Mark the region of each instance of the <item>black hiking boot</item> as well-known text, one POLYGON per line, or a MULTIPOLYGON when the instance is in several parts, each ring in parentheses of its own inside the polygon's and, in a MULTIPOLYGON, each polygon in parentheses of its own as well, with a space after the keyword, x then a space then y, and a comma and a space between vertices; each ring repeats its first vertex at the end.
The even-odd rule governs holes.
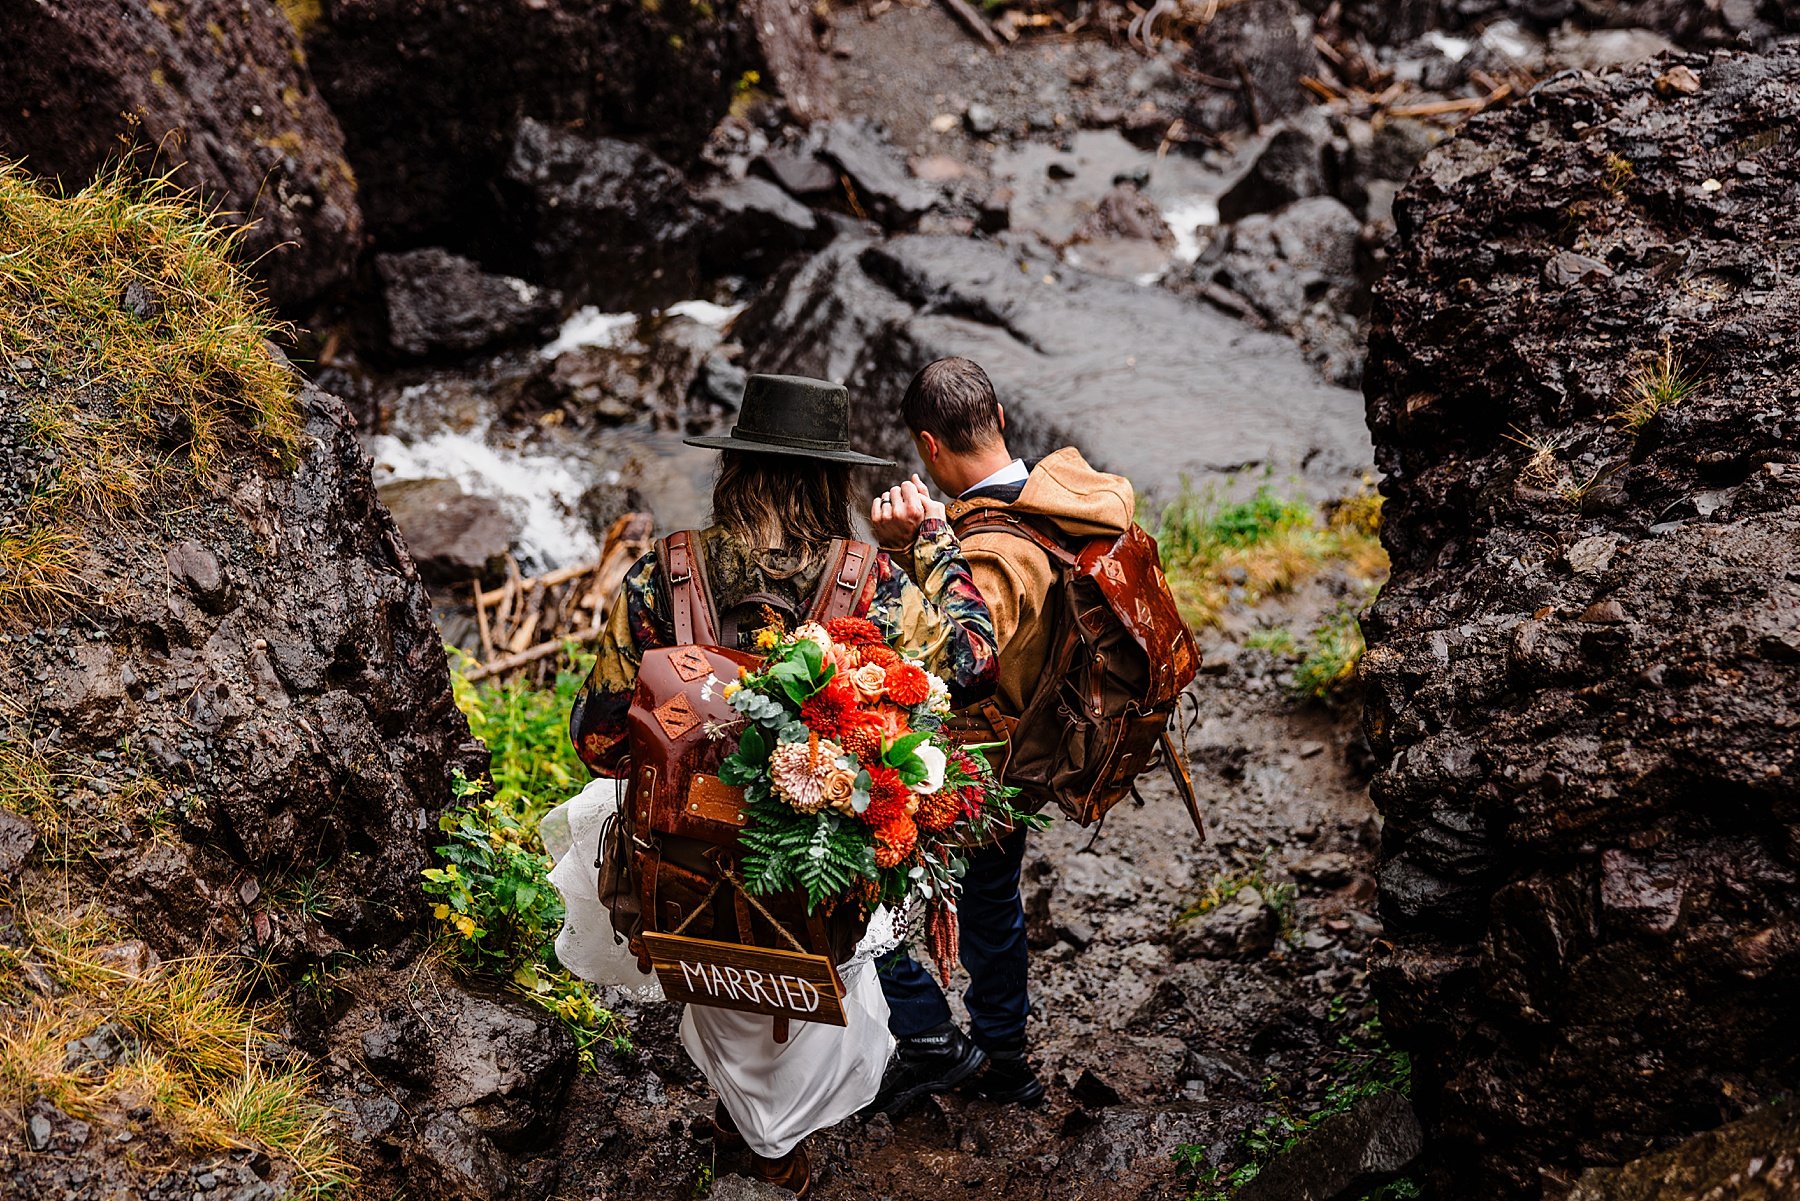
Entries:
POLYGON ((864 1112, 898 1114, 926 1095, 949 1091, 971 1078, 986 1063, 986 1055, 953 1023, 947 1022, 923 1035, 899 1039, 896 1053, 887 1066, 879 1093, 864 1112))
POLYGON ((1030 1107, 1040 1104, 1045 1099, 1045 1088, 1026 1057, 1023 1041, 1017 1044, 994 1048, 987 1052, 987 1068, 974 1082, 973 1089, 977 1096, 1001 1104, 1017 1104, 1030 1107))

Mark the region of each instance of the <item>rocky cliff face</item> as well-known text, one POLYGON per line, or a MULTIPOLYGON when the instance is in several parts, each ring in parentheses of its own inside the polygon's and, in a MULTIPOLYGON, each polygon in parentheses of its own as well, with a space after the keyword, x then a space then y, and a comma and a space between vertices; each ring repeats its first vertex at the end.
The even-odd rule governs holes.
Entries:
MULTIPOLYGON (((100 596, 66 618, 0 639, 0 687, 22 703, 9 733, 63 764, 71 826, 107 879, 106 900, 174 952, 225 944, 293 963, 339 950, 390 945, 423 916, 418 880, 455 769, 479 773, 486 759, 453 702, 444 653, 416 570, 370 480, 368 464, 341 403, 309 387, 302 394, 307 452, 291 475, 248 457, 228 465, 218 488, 163 512, 94 529, 85 573, 100 596), (335 901, 323 919, 283 904, 273 895, 300 876, 335 901)), ((33 455, 7 454, 0 474, 26 473, 42 465, 33 455)), ((27 389, 13 385, 6 408, 16 414, 29 400, 27 389)))
POLYGON ((655 6, 628 0, 524 0, 449 6, 406 0, 329 0, 320 19, 305 28, 305 44, 314 77, 344 126, 371 225, 378 236, 398 243, 440 240, 458 250, 488 249, 482 238, 493 233, 498 188, 522 117, 600 134, 640 137, 659 153, 678 162, 691 159, 726 108, 745 71, 759 65, 755 40, 735 5, 676 2, 655 6))
POLYGON ((1368 730, 1384 764, 1372 792, 1386 819, 1382 889, 1393 949, 1378 966, 1389 1026, 1410 1049, 1447 1196, 1557 1196, 1582 1166, 1627 1160, 1663 1138, 1712 1126, 1793 1085, 1800 1049, 1791 1014, 1800 962, 1800 380, 1790 336, 1800 308, 1790 249, 1800 237, 1800 47, 1693 58, 1608 77, 1558 75, 1517 106, 1479 119, 1427 159, 1397 205, 1391 272, 1378 291, 1365 392, 1384 483, 1393 578, 1367 621, 1368 730))
POLYGON ((132 147, 146 148, 152 174, 178 168, 177 181, 200 190, 208 203, 253 222, 244 246, 246 261, 256 261, 278 305, 299 307, 347 275, 360 250, 361 217, 338 123, 315 90, 290 23, 270 0, 242 4, 205 0, 174 6, 137 0, 101 5, 72 0, 0 0, 0 155, 24 158, 35 173, 60 176, 70 188, 83 187, 97 170, 132 147))

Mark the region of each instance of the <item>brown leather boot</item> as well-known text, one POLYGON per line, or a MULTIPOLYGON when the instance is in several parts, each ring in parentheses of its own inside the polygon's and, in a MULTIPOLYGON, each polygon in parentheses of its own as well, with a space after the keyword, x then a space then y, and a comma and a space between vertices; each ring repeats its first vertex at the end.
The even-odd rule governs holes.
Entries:
POLYGON ((713 1120, 713 1141, 716 1152, 722 1154, 731 1154, 746 1150, 746 1143, 729 1114, 721 1102, 716 1102, 713 1120))
POLYGON ((752 1153, 752 1174, 755 1179, 793 1192, 796 1198, 804 1199, 809 1195, 811 1184, 810 1162, 804 1141, 781 1158, 769 1159, 752 1153))

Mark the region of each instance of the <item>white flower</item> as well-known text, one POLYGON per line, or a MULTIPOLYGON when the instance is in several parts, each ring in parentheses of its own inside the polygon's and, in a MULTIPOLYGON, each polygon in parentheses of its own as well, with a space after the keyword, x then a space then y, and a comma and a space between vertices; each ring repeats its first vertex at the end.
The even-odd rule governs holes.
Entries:
POLYGON ((913 786, 913 791, 922 794, 933 794, 942 787, 948 758, 941 749, 929 743, 922 743, 914 748, 914 754, 918 756, 926 768, 927 778, 922 782, 913 786))
POLYGON ((926 704, 929 712, 947 716, 952 710, 949 686, 939 675, 927 672, 930 691, 926 704))
POLYGON ((828 633, 821 624, 814 622, 806 622, 797 627, 793 634, 795 639, 812 641, 818 646, 821 652, 828 652, 834 645, 828 633))

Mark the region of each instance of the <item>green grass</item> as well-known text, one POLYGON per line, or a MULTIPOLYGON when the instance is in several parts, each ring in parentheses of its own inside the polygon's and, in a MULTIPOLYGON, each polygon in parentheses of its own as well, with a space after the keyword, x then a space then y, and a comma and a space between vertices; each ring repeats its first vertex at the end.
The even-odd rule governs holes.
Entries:
POLYGON ((1658 414, 1689 399, 1701 390, 1706 381, 1698 372, 1683 364, 1666 338, 1661 351, 1650 355, 1626 378, 1622 406, 1611 415, 1630 433, 1637 434, 1658 414))
POLYGON ((1314 629, 1301 649, 1301 659, 1294 671, 1292 688, 1295 694, 1307 699, 1323 702, 1333 699, 1354 683, 1365 646, 1357 609, 1343 606, 1314 629))
POLYGON ((1265 851, 1256 861, 1247 866, 1219 873, 1210 880, 1195 899, 1176 916, 1174 924, 1181 925, 1210 913, 1233 900, 1247 888, 1254 888, 1276 914, 1280 923, 1280 938, 1291 943, 1297 934, 1298 912, 1298 891, 1295 884, 1274 879, 1272 875, 1269 852, 1265 851))
POLYGON ((569 739, 567 722, 574 699, 592 664, 591 656, 569 655, 550 688, 537 687, 523 679, 472 684, 461 674, 468 661, 460 657, 452 678, 457 703, 491 753, 490 782, 458 780, 459 805, 439 821, 447 840, 437 848, 440 865, 425 871, 423 888, 432 899, 448 957, 463 970, 487 976, 519 991, 562 1021, 575 1039, 584 1068, 594 1066, 596 1053, 608 1046, 622 1051, 631 1045, 628 1031, 618 1017, 599 1004, 593 990, 558 964, 552 944, 565 916, 561 897, 547 876, 553 864, 538 836, 538 823, 549 810, 579 791, 589 778, 569 739))
POLYGON ((341 1153, 331 1110, 315 1098, 310 1073, 265 1063, 256 1049, 280 1035, 280 1015, 242 1000, 246 975, 229 956, 198 956, 168 961, 141 975, 127 974, 107 952, 125 936, 96 906, 70 908, 32 902, 18 906, 22 941, 0 948, 0 1002, 9 1017, 0 1028, 0 1109, 16 1110, 40 1095, 76 1117, 118 1126, 123 1111, 143 1105, 184 1144, 201 1151, 258 1146, 290 1170, 289 1197, 316 1201, 353 1192, 356 1174, 341 1153), (66 1046, 111 1024, 128 1032, 136 1051, 104 1065, 71 1061, 66 1046), (64 991, 47 999, 25 983, 26 962, 39 964, 64 991))
POLYGON ((25 503, 0 516, 0 607, 43 611, 80 596, 84 529, 90 525, 145 511, 216 475, 233 454, 249 453, 289 467, 296 461, 302 437, 296 378, 266 347, 288 335, 236 258, 240 233, 216 223, 192 195, 163 179, 139 180, 117 167, 72 195, 48 191, 13 162, 0 160, 0 383, 38 461, 22 467, 37 473, 25 503))
POLYGON ((1238 596, 1249 606, 1291 589, 1329 565, 1337 564, 1372 588, 1387 576, 1387 557, 1379 541, 1380 497, 1368 489, 1321 508, 1303 499, 1281 497, 1265 484, 1246 500, 1227 501, 1214 489, 1199 491, 1184 481, 1182 489, 1155 522, 1158 542, 1169 584, 1185 619, 1196 628, 1217 624, 1225 608, 1238 596))

